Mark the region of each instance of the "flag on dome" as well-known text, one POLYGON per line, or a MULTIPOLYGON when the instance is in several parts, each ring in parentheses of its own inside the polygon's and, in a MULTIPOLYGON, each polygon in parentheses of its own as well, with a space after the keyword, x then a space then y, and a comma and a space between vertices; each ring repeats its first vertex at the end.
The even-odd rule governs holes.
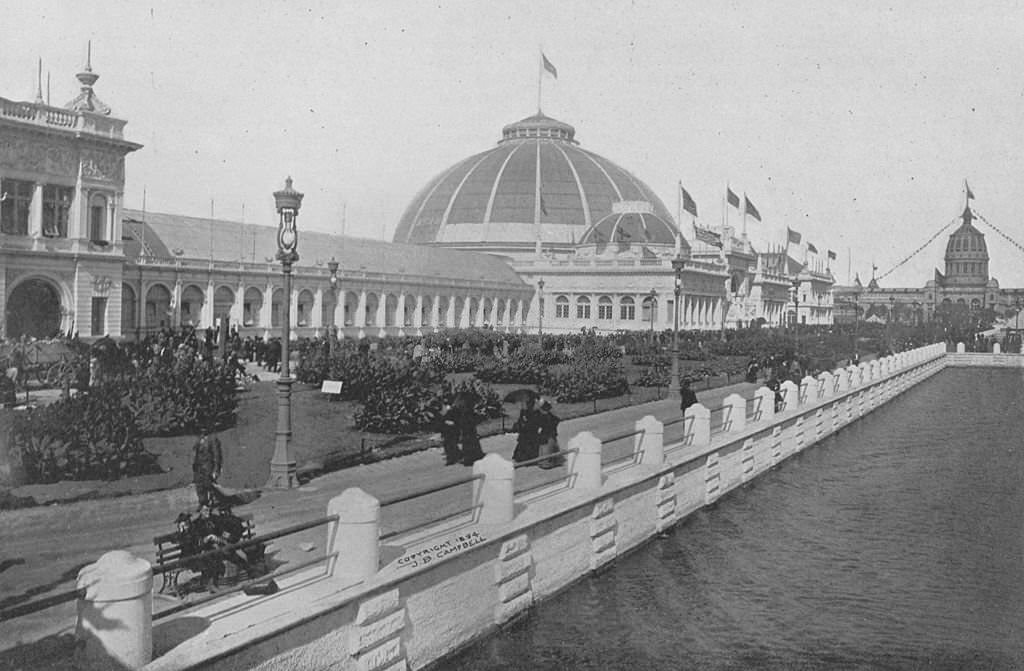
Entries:
POLYGON ((732 190, 727 186, 727 200, 728 204, 734 207, 739 208, 740 203, 738 195, 731 191, 732 190))
POLYGON ((975 197, 966 180, 965 178, 966 199, 971 200, 975 198, 975 197))
POLYGON ((689 193, 682 185, 680 181, 679 189, 680 188, 682 203, 682 210, 689 213, 694 217, 698 216, 696 203, 689 193))
POLYGON ((546 55, 541 51, 542 62, 543 68, 548 72, 557 80, 557 70, 553 64, 547 59, 546 55))
POLYGON ((800 233, 791 229, 787 228, 787 244, 799 244, 802 238, 800 233))
POLYGON ((711 230, 702 228, 694 225, 696 240, 712 246, 723 248, 723 243, 720 234, 711 230))
POLYGON ((838 258, 837 257, 836 253, 832 250, 827 250, 827 255, 828 259, 832 260, 836 260, 838 258))
POLYGON ((808 251, 817 254, 818 252, 817 248, 812 243, 808 242, 807 247, 808 251))
POLYGON ((756 219, 757 221, 761 222, 761 217, 758 211, 752 202, 748 198, 745 193, 744 196, 745 207, 744 211, 745 215, 749 215, 756 219))

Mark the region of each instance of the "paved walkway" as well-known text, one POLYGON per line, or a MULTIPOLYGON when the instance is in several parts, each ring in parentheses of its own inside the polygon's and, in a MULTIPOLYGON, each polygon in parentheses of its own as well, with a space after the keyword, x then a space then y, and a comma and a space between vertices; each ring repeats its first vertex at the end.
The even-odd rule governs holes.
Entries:
MULTIPOLYGON (((51 592, 73 588, 78 569, 108 551, 119 549, 153 560, 152 537, 170 531, 177 513, 196 506, 194 491, 190 487, 138 496, 0 512, 0 604, 27 601, 51 592)), ((450 482, 471 474, 470 468, 459 465, 445 467, 440 447, 324 475, 297 489, 266 491, 259 500, 238 509, 253 516, 259 534, 325 515, 328 500, 350 487, 358 487, 381 499, 450 482)), ((650 413, 663 421, 680 417, 678 401, 662 400, 562 421, 559 432, 563 449, 571 437, 586 430, 603 439, 631 430, 636 420, 650 413)), ((470 506, 470 488, 467 484, 382 510, 382 532, 403 529, 470 506)), ((22 641, 36 640, 48 634, 72 631, 74 615, 74 603, 0 624, 0 651, 22 641)), ((275 564, 308 559, 324 551, 325 529, 318 528, 274 541, 269 552, 275 564)), ((725 396, 735 392, 751 399, 757 384, 739 383, 698 393, 698 397, 706 407, 717 408, 725 396)), ((513 433, 483 438, 483 449, 511 459, 516 437, 513 433)), ((557 477, 557 473, 533 467, 517 470, 517 489, 557 477)), ((629 452, 631 440, 619 440, 605 446, 612 456, 629 452)), ((673 440, 673 431, 681 432, 681 422, 667 430, 666 442, 673 440)))

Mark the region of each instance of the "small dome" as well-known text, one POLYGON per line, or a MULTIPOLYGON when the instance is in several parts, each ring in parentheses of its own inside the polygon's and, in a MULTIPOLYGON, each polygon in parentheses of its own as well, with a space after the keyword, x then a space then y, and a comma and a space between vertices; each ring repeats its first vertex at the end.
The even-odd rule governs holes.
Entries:
POLYGON ((968 207, 962 215, 963 224, 955 231, 950 236, 947 244, 946 255, 947 260, 959 260, 964 259, 975 260, 983 257, 988 260, 987 247, 984 234, 973 226, 974 215, 968 207))
MULTIPOLYGON (((643 245, 658 245, 675 246, 677 232, 673 223, 656 214, 650 204, 642 202, 636 203, 621 202, 613 204, 613 212, 604 217, 587 230, 579 241, 581 245, 596 245, 600 254, 610 243, 623 247, 634 244, 643 245)), ((682 245, 688 245, 684 239, 682 245)))

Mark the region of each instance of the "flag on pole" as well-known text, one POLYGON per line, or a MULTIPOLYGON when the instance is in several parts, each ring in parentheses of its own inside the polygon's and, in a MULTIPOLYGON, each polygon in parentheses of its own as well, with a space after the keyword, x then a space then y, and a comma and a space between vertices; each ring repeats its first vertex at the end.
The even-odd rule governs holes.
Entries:
POLYGON ((543 69, 550 73, 556 80, 558 75, 557 70, 553 64, 547 59, 545 55, 541 51, 543 69))
POLYGON ((720 248, 723 248, 723 242, 719 233, 706 229, 694 225, 696 240, 700 241, 706 244, 720 248))
POLYGON ((727 200, 728 204, 738 209, 740 204, 739 197, 727 187, 727 200))
POLYGON ((680 188, 682 203, 682 210, 689 213, 694 217, 698 216, 696 203, 689 193, 680 183, 679 188, 680 188))
POLYGON ((801 234, 798 232, 791 229, 787 228, 787 244, 799 244, 801 241, 801 234))
POLYGON ((745 193, 744 195, 745 208, 744 210, 746 215, 750 215, 755 219, 760 222, 761 220, 760 214, 754 205, 748 198, 745 193))
POLYGON ((836 260, 837 256, 835 252, 831 250, 827 250, 827 258, 831 260, 836 260))
POLYGON ((808 242, 807 245, 807 249, 809 252, 817 254, 818 252, 817 248, 812 243, 808 242))
POLYGON ((966 199, 971 200, 975 198, 975 197, 968 184, 965 178, 966 199))

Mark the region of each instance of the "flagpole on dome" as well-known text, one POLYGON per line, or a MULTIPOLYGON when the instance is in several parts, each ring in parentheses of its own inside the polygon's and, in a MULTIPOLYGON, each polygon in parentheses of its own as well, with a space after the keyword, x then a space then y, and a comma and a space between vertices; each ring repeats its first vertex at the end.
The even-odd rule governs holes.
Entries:
POLYGON ((541 103, 542 97, 543 63, 543 58, 544 58, 542 46, 539 46, 538 57, 538 115, 542 115, 542 107, 541 103))

